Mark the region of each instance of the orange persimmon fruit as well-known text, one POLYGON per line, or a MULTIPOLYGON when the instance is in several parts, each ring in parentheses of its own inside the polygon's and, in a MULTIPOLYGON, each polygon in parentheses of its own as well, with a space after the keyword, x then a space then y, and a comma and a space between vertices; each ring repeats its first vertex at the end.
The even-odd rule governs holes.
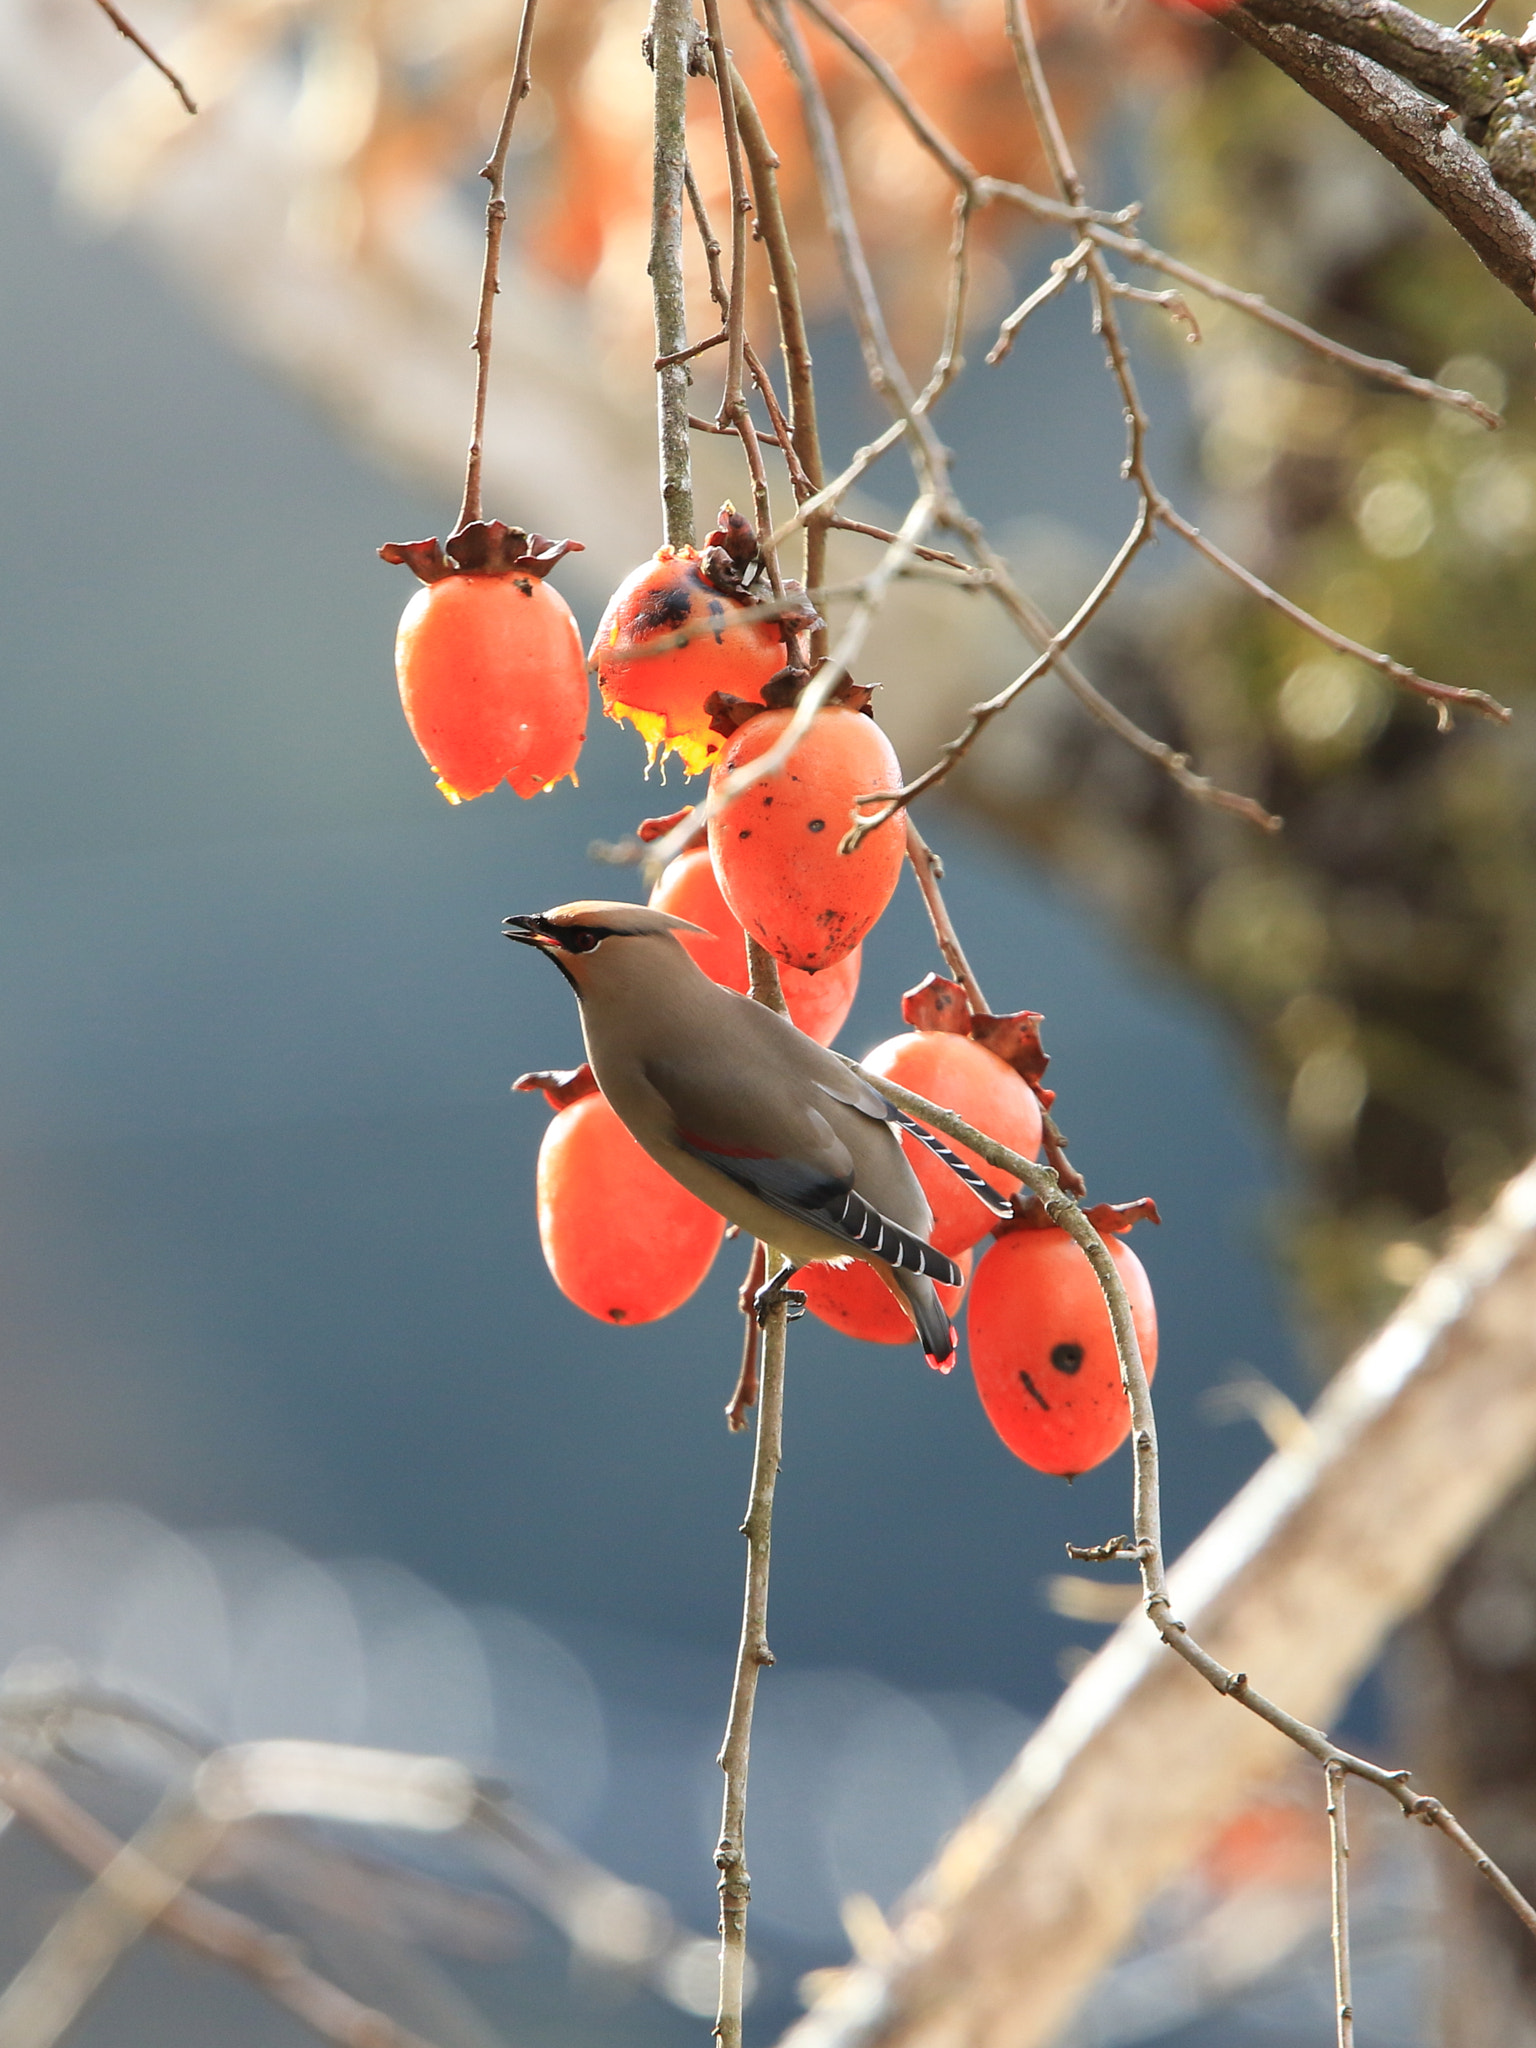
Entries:
POLYGON ((506 780, 522 798, 547 790, 573 772, 586 732, 588 688, 579 631, 567 602, 541 578, 532 575, 459 573, 422 585, 404 609, 396 639, 396 667, 402 706, 413 735, 451 803, 480 796, 506 780))
MULTIPOLYGON (((949 1031, 921 1030, 898 1035, 877 1046, 863 1061, 870 1071, 958 1114, 968 1123, 1024 1157, 1034 1159, 1042 1137, 1042 1114, 1034 1091, 1010 1065, 977 1041, 949 1031)), ((935 1217, 931 1242, 953 1258, 995 1228, 997 1219, 971 1190, 912 1134, 904 1131, 900 1138, 935 1217)), ((945 1137, 957 1154, 1003 1196, 1015 1194, 1021 1183, 959 1144, 945 1137)))
POLYGON ((537 1202, 540 1240, 547 1266, 561 1291, 581 1309, 603 1321, 623 1325, 651 1322, 672 1312, 694 1293, 708 1272, 723 1237, 724 1219, 676 1182, 644 1152, 600 1093, 591 1093, 558 1112, 545 1131, 537 1162, 537 1202))
MULTIPOLYGON (((844 1268, 818 1263, 800 1269, 793 1284, 805 1293, 809 1311, 834 1328, 862 1341, 899 1345, 915 1338, 913 1321, 900 1299, 869 1264, 854 1259, 844 1268)), ((960 1253, 956 1261, 964 1277, 958 1288, 938 1283, 937 1292, 945 1311, 952 1319, 969 1280, 973 1255, 969 1250, 960 1253)))
MULTIPOLYGON (((719 984, 746 995, 749 989, 745 936, 721 892, 708 848, 700 846, 680 855, 669 864, 649 897, 650 904, 700 926, 715 936, 704 938, 679 933, 680 941, 705 973, 719 984)), ((791 966, 780 967, 781 983, 791 1019, 803 1031, 823 1044, 830 1044, 846 1019, 858 988, 862 948, 857 948, 823 973, 813 976, 791 966)))
MULTIPOLYGON (((968 1334, 972 1372, 985 1412, 1003 1442, 1022 1460, 1040 1471, 1074 1477, 1106 1460, 1128 1436, 1130 1421, 1108 1309, 1088 1257, 1061 1229, 1011 1229, 989 1248, 978 1264, 970 1294, 968 1334)), ((1157 1318, 1150 1283, 1136 1254, 1116 1237, 1105 1239, 1126 1291, 1147 1375, 1153 1377, 1157 1356, 1157 1318)))
MULTIPOLYGON (((819 711, 782 770, 748 785, 711 819, 707 833, 719 883, 732 913, 778 960, 812 974, 827 969, 850 954, 881 916, 897 884, 905 847, 904 821, 900 813, 880 825, 847 855, 839 850, 860 796, 899 787, 901 771, 890 741, 870 717, 837 705, 819 711)), ((715 784, 762 756, 781 737, 795 713, 785 709, 764 711, 737 728, 715 762, 715 784)))
POLYGON ((608 717, 631 723, 646 743, 649 763, 675 754, 688 776, 704 770, 722 746, 703 704, 715 691, 751 702, 761 702, 762 687, 785 665, 784 639, 776 624, 758 619, 743 625, 730 624, 730 613, 749 607, 750 598, 717 589, 702 573, 703 556, 694 548, 666 546, 626 577, 609 600, 589 653, 608 717), (680 647, 650 656, 634 652, 645 644, 695 622, 713 619, 718 625, 680 647))

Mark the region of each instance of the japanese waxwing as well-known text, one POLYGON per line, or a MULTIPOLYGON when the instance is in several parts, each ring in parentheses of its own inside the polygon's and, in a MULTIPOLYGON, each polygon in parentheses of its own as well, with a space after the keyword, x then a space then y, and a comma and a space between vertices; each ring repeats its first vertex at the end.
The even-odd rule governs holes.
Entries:
MULTIPOLYGON (((804 1264, 864 1260, 904 1302, 931 1363, 946 1363, 956 1340, 933 1283, 961 1284, 959 1268, 927 1242, 933 1217, 892 1125, 909 1127, 998 1212, 1001 1198, 931 1134, 914 1125, 843 1061, 773 1011, 710 980, 674 935, 701 929, 663 911, 628 903, 581 901, 503 921, 507 938, 545 951, 577 993, 588 1059, 603 1095, 646 1153, 702 1201, 780 1253, 790 1263, 759 1295, 760 1316, 804 1264)), ((804 1296, 789 1294, 792 1314, 804 1309, 804 1296)))

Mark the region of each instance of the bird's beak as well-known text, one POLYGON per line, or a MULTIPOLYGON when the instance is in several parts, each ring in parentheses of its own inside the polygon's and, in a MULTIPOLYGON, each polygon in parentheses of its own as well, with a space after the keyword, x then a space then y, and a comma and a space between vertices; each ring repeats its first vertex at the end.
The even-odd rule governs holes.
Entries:
POLYGON ((544 950, 556 948, 558 943, 552 935, 538 928, 538 917, 528 915, 514 915, 503 919, 503 934, 510 940, 531 945, 544 950))

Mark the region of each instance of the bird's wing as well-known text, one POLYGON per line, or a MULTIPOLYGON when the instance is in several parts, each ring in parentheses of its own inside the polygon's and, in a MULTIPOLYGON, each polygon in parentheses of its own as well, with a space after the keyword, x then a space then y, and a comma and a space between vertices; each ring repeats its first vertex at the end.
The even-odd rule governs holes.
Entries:
POLYGON ((947 1256, 879 1212, 852 1187, 852 1175, 837 1179, 795 1160, 752 1157, 716 1150, 691 1133, 679 1132, 681 1149, 715 1168, 771 1206, 851 1246, 860 1246, 898 1269, 919 1273, 950 1286, 960 1285, 963 1275, 947 1256))
POLYGON ((992 1214, 1004 1219, 1013 1213, 1010 1200, 1001 1195, 929 1128, 892 1104, 851 1068, 845 1068, 837 1081, 819 1080, 817 1085, 831 1097, 870 1116, 894 1123, 911 1134, 946 1165, 983 1203, 992 1214))
POLYGON ((959 1284, 958 1268, 916 1234, 884 1216, 854 1188, 854 1159, 843 1139, 799 1088, 783 1086, 771 1071, 647 1059, 644 1072, 672 1116, 675 1142, 689 1155, 713 1167, 769 1205, 853 1247, 858 1246, 904 1270, 922 1273, 951 1285, 959 1284))

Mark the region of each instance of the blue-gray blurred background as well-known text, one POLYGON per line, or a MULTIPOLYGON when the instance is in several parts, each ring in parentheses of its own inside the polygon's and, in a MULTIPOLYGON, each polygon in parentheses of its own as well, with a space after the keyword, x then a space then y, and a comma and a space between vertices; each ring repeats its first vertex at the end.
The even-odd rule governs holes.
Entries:
MULTIPOLYGON (((218 1734, 307 1733, 472 1753, 620 1874, 661 1891, 687 1925, 712 1926, 718 1742, 738 1622, 749 1443, 722 1426, 739 1344, 737 1248, 727 1246, 702 1294, 663 1324, 618 1332, 586 1319, 558 1295, 539 1257, 531 1186, 545 1107, 508 1089, 517 1072, 579 1058, 577 1022, 561 980, 498 937, 503 914, 637 882, 586 857, 683 796, 643 784, 634 736, 596 719, 576 790, 446 807, 398 714, 390 652, 405 579, 375 561, 377 543, 446 529, 445 498, 371 467, 298 398, 230 351, 126 241, 84 241, 16 142, 0 141, 0 514, 5 564, 0 771, 0 1656, 52 1647, 140 1685, 218 1734)), ((799 1973, 847 1955, 836 1905, 852 1889, 888 1902, 1046 1708, 1097 1629, 1049 1613, 1040 1593, 1067 1541, 1109 1536, 1129 1514, 1125 1456, 1069 1488, 1021 1468, 991 1435, 964 1369, 941 1379, 910 1349, 859 1347, 808 1319, 794 1331, 754 1809, 760 2039, 790 2016, 799 1973)), ((1167 1530, 1180 1548, 1265 1453, 1257 1429, 1215 1424, 1201 1395, 1247 1368, 1306 1398, 1265 1233, 1280 1160, 1217 1026, 1113 945, 1060 889, 937 807, 923 821, 948 862, 950 902, 995 1005, 1043 1010, 1061 1116, 1097 1199, 1156 1195, 1165 1223, 1135 1239, 1159 1295, 1167 1530)), ((537 1943, 476 1991, 516 2040, 701 2039, 702 2023, 648 1998, 620 2008, 537 1943)), ((1045 513, 1096 540, 1115 537, 1120 508, 1049 438, 1026 471, 962 412, 944 421, 979 509, 1045 513)), ((940 962, 908 881, 866 948, 863 990, 841 1043, 856 1053, 899 1027, 899 993, 940 962)), ((1045 315, 1031 373, 1099 408, 1108 450, 1118 429, 1091 360, 1045 315)), ((137 1959, 94 2042, 166 2039, 158 1965, 137 1959)), ((204 1983, 230 2041, 288 2042, 293 2026, 204 1983)), ((850 398, 833 440, 850 448, 863 422, 850 398)))

